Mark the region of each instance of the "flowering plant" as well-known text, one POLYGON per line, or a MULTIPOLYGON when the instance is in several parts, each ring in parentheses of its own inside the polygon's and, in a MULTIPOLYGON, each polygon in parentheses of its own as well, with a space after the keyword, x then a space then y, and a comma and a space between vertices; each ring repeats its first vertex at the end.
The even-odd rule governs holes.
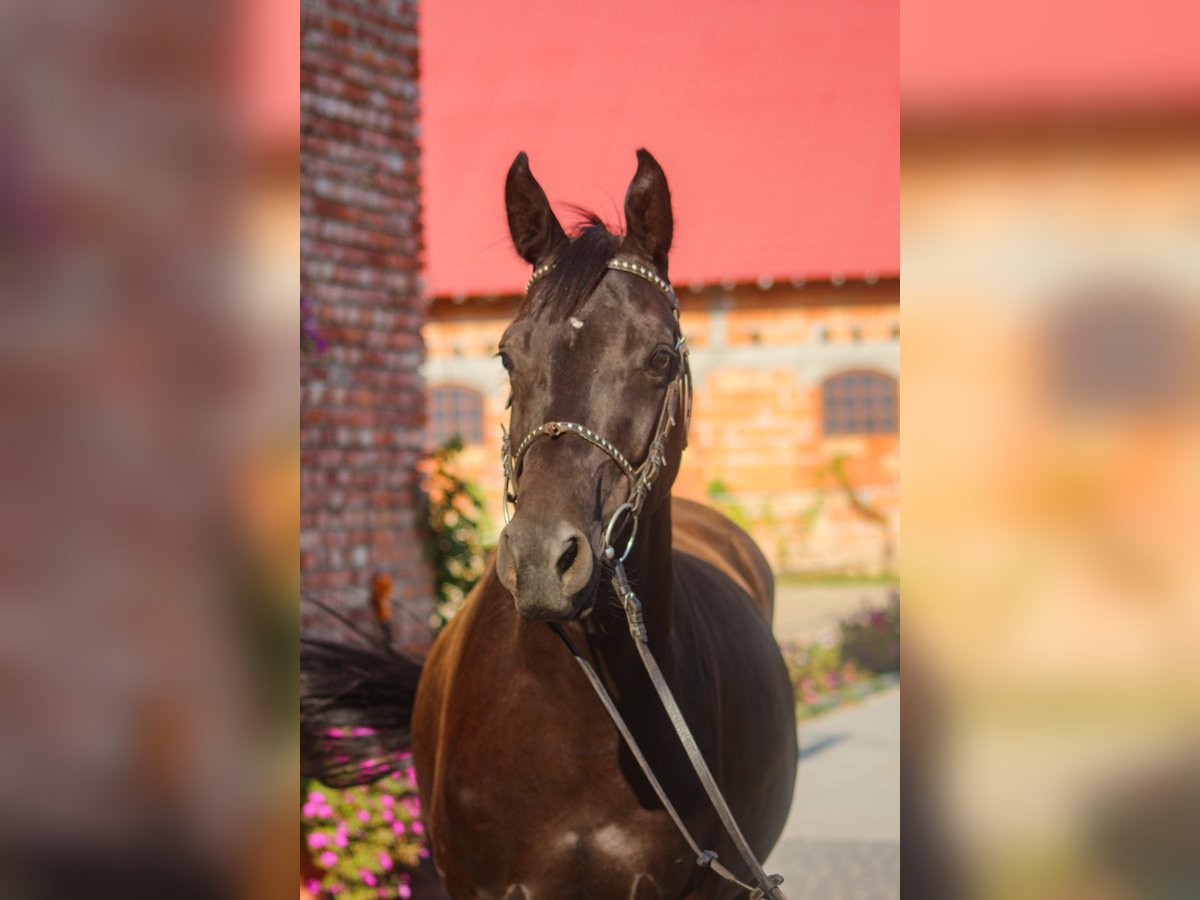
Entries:
POLYGON ((865 611, 841 622, 842 656, 873 673, 897 672, 900 668, 900 616, 898 592, 893 592, 887 605, 881 609, 865 611))
POLYGON ((784 644, 781 648, 794 689, 798 715, 802 718, 818 714, 847 700, 859 698, 889 682, 882 676, 899 671, 899 596, 894 592, 887 606, 881 609, 865 610, 842 620, 836 629, 828 627, 816 642, 784 644))
POLYGON ((798 714, 801 718, 818 713, 836 704, 845 690, 867 680, 870 676, 853 662, 843 659, 841 647, 830 639, 802 645, 788 644, 781 647, 794 689, 798 714))
POLYGON ((302 834, 312 859, 322 872, 322 876, 311 878, 305 886, 313 895, 330 895, 349 900, 372 900, 383 897, 410 898, 410 871, 429 855, 420 818, 420 804, 410 757, 405 755, 398 769, 373 784, 337 790, 313 786, 306 794, 301 812, 302 834))

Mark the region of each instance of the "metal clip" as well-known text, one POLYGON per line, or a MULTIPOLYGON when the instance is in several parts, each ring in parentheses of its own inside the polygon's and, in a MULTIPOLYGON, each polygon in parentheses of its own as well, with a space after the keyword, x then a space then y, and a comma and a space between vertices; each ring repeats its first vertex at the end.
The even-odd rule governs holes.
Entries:
POLYGON ((648 643, 648 634, 644 624, 641 604, 631 588, 621 561, 617 561, 614 566, 613 586, 621 602, 626 614, 632 636, 642 643, 648 643))
POLYGON ((763 884, 756 888, 750 895, 750 900, 786 900, 779 887, 783 880, 782 876, 777 874, 769 876, 763 884))

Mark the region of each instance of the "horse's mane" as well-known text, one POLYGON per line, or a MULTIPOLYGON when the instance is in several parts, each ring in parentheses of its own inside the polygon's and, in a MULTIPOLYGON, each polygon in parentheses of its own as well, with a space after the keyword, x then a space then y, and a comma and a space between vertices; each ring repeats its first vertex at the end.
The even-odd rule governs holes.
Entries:
POLYGON ((546 316, 550 322, 561 322, 576 312, 593 292, 605 274, 607 262, 615 255, 620 245, 622 236, 611 232, 597 215, 585 209, 575 208, 582 221, 574 228, 570 241, 554 256, 554 268, 539 280, 531 295, 524 300, 516 316, 517 321, 532 316, 546 316))

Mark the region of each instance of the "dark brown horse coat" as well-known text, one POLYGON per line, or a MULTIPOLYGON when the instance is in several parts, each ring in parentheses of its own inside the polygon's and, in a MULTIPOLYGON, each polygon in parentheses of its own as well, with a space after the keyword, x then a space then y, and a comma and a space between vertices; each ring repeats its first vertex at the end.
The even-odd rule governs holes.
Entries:
MULTIPOLYGON (((698 868, 570 654, 545 624, 521 619, 490 565, 481 583, 442 634, 426 664, 416 702, 412 739, 418 778, 435 858, 454 898, 733 897, 741 892, 698 868)), ((695 553, 669 549, 670 530, 658 522, 647 532, 667 535, 629 571, 651 621, 651 646, 736 817, 756 853, 763 858, 780 835, 790 805, 796 761, 795 726, 790 683, 770 630, 771 593, 751 597, 738 581, 770 590, 770 569, 747 535, 725 518, 693 503, 675 500, 676 538, 695 553)), ((586 647, 668 793, 702 845, 743 878, 749 876, 722 831, 642 669, 624 622, 614 620, 604 637, 589 635, 575 625, 576 642, 586 647)))

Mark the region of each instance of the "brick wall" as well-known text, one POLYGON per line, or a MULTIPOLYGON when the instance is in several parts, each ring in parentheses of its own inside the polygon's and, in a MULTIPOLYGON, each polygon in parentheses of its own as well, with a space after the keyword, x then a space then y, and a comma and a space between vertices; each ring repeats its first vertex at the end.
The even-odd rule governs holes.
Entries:
MULTIPOLYGON (((898 434, 828 435, 822 431, 821 384, 828 376, 849 370, 875 370, 896 377, 899 372, 899 285, 895 279, 872 283, 776 285, 764 290, 752 285, 681 293, 682 321, 692 352, 695 398, 691 438, 676 485, 675 493, 718 506, 746 525, 778 572, 838 572, 875 573, 894 566, 899 524, 898 434), (831 467, 838 458, 855 495, 852 499, 831 467), (716 499, 709 489, 718 481, 728 490, 716 499), (882 522, 865 514, 856 501, 884 517, 882 522)), ((505 375, 494 355, 499 336, 517 310, 515 298, 469 298, 462 302, 435 300, 425 332, 430 355, 425 367, 429 384, 462 384, 483 395, 484 443, 466 448, 460 459, 461 472, 481 485, 491 504, 493 536, 500 522, 500 422, 507 422, 505 375)))
POLYGON ((301 440, 301 588, 331 599, 357 617, 368 616, 367 591, 379 574, 392 577, 393 603, 406 611, 393 617, 401 639, 419 640, 432 598, 431 572, 424 558, 416 465, 423 451, 424 391, 419 369, 424 354, 420 330, 426 314, 418 271, 421 246, 418 194, 416 4, 407 0, 369 6, 344 0, 303 0, 301 10, 301 168, 302 288, 313 309, 315 325, 327 346, 302 361, 301 440))

